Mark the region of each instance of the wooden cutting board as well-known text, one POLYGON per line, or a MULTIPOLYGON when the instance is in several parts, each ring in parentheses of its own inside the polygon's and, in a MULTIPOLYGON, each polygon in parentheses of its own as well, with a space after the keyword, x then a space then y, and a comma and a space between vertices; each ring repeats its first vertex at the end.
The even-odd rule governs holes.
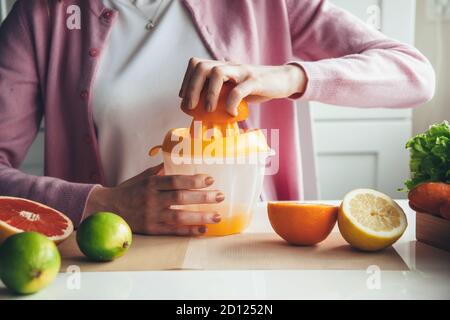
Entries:
POLYGON ((362 252, 351 248, 338 232, 334 232, 324 241, 318 245, 310 247, 291 246, 274 233, 246 233, 223 237, 203 237, 195 238, 144 236, 134 235, 132 246, 124 256, 112 262, 103 263, 91 262, 84 257, 77 247, 74 234, 59 247, 62 257, 62 269, 63 273, 71 265, 76 265, 83 271, 95 272, 114 271, 183 270, 280 270, 365 270, 372 265, 376 265, 382 270, 408 270, 407 265, 393 248, 388 248, 382 251, 373 253, 362 252))
POLYGON ((133 235, 133 239, 131 247, 123 257, 111 262, 91 262, 82 254, 77 245, 76 240, 76 233, 74 232, 66 241, 59 245, 59 249, 62 257, 62 263, 61 270, 65 271, 69 265, 75 265, 81 268, 81 271, 87 271, 92 272, 99 271, 135 271, 158 270, 170 270, 179 269, 182 267, 184 259, 190 239, 182 237, 154 236, 133 235))

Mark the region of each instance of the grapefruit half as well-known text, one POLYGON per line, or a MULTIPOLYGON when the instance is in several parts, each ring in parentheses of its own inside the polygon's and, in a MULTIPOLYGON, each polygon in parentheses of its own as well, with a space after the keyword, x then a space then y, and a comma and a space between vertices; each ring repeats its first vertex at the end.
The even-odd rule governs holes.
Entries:
POLYGON ((70 219, 60 212, 42 204, 30 200, 18 198, 0 196, 0 243, 10 236, 19 233, 27 231, 32 231, 40 233, 44 235, 51 240, 58 244, 68 238, 73 231, 73 225, 70 219))

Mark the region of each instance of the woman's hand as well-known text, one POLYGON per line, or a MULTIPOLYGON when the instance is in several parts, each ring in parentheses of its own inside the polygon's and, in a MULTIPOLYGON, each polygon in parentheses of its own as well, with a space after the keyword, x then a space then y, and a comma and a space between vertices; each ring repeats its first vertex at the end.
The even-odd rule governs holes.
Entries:
POLYGON ((205 105, 208 111, 213 111, 216 107, 220 91, 224 82, 233 81, 238 85, 231 91, 227 101, 227 110, 231 115, 236 116, 238 103, 243 99, 252 102, 260 103, 275 98, 285 98, 305 91, 307 80, 305 72, 300 66, 294 65, 270 66, 244 65, 211 60, 203 60, 191 57, 188 66, 179 95, 183 100, 183 106, 192 109, 196 107, 200 98, 200 94, 204 87, 207 91, 205 105))
POLYGON ((206 224, 220 223, 221 217, 217 212, 200 212, 170 209, 174 205, 201 204, 215 204, 224 200, 224 195, 218 190, 200 190, 212 185, 214 181, 212 177, 203 174, 193 175, 178 175, 166 176, 158 174, 164 168, 160 165, 147 170, 114 188, 97 187, 92 191, 86 204, 85 217, 95 212, 102 211, 110 211, 121 215, 129 224, 133 232, 145 234, 190 235, 200 235, 206 232, 206 224))

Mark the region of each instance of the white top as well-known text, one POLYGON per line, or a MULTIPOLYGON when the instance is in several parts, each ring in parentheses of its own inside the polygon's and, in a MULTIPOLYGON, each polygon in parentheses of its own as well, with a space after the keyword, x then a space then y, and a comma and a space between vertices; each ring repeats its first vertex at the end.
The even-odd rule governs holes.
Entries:
POLYGON ((178 95, 189 58, 196 57, 211 59, 187 11, 178 0, 174 0, 159 19, 154 29, 150 31, 145 28, 149 18, 151 18, 159 1, 138 1, 139 10, 128 0, 103 0, 105 5, 118 11, 118 16, 102 54, 94 84, 93 97, 93 116, 97 130, 101 160, 105 171, 107 186, 114 186, 163 161, 161 157, 152 158, 148 157, 148 150, 153 146, 161 144, 165 134, 170 128, 190 126, 190 118, 180 110, 180 100, 178 95))
MULTIPOLYGON (((409 208, 407 200, 397 200, 407 215, 409 225, 404 234, 393 246, 397 255, 393 255, 388 259, 402 259, 409 270, 380 270, 379 276, 375 276, 375 269, 345 270, 302 269, 280 270, 180 270, 131 272, 82 272, 78 279, 73 270, 61 270, 56 279, 49 287, 33 295, 15 297, 4 289, 4 285, 0 281, 0 299, 68 299, 72 300, 83 299, 176 299, 180 300, 193 299, 203 300, 216 299, 364 299, 450 299, 450 253, 415 241, 415 213, 409 208), (378 278, 380 286, 374 286, 378 278)), ((267 217, 266 203, 259 203, 253 219, 246 233, 258 233, 273 232, 267 217)), ((241 255, 261 254, 259 244, 255 241, 238 252, 234 251, 230 258, 241 255)), ((335 252, 329 252, 329 259, 336 259, 335 252)), ((335 205, 338 201, 324 202, 335 205)), ((376 264, 377 256, 376 252, 373 259, 376 264)), ((281 241, 280 250, 284 249, 281 241)))

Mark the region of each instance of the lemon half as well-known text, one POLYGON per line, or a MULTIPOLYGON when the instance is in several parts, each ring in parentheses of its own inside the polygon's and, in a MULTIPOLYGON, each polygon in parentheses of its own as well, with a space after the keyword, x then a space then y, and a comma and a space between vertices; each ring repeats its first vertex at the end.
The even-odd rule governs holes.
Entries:
POLYGON ((356 189, 346 194, 342 203, 339 209, 338 220, 339 230, 346 241, 352 246, 359 249, 367 251, 375 251, 380 250, 389 246, 396 242, 402 235, 406 229, 407 225, 406 215, 400 206, 392 199, 388 196, 380 192, 370 189, 356 189))

